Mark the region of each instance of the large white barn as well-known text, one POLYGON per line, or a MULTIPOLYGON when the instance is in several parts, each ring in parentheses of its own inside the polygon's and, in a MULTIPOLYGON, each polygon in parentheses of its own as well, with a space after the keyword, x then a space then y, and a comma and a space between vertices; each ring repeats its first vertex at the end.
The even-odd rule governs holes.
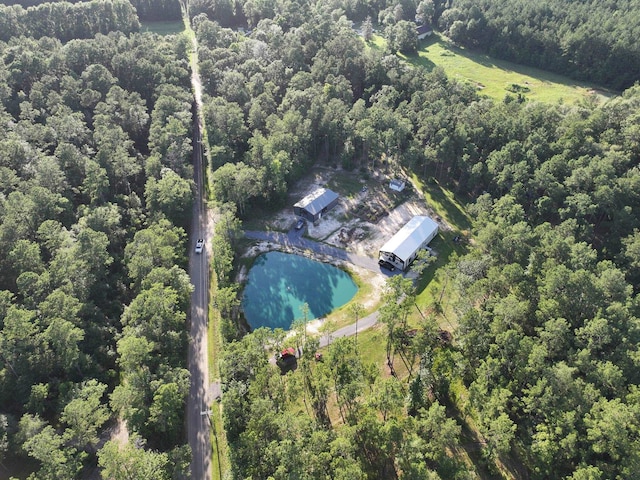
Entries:
POLYGON ((405 271, 416 257, 419 250, 425 248, 429 243, 438 233, 438 224, 433 220, 426 216, 415 216, 406 224, 388 241, 380 248, 379 255, 379 262, 382 266, 386 263, 405 271))

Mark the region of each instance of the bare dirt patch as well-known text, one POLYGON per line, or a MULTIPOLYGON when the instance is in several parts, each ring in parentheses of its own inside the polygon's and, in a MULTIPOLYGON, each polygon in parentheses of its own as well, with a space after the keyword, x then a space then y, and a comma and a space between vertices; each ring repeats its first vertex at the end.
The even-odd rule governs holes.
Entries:
MULTIPOLYGON (((401 195, 391 191, 388 186, 391 176, 381 175, 361 181, 363 187, 357 194, 347 195, 338 190, 340 197, 339 204, 317 223, 309 225, 307 235, 311 238, 358 254, 376 258, 380 247, 396 233, 406 223, 416 215, 427 215, 437 221, 442 230, 450 230, 449 226, 437 216, 411 183, 407 181, 407 192, 401 195)), ((336 170, 324 170, 319 172, 313 172, 310 177, 298 183, 294 191, 298 199, 318 188, 328 184, 333 175, 344 175, 358 176, 358 174, 336 170)), ((278 212, 278 218, 285 219, 284 224, 293 224, 296 220, 291 207, 278 212)))
POLYGON ((416 199, 411 199, 396 207, 376 223, 365 222, 358 218, 350 220, 334 231, 325 241, 330 244, 358 254, 377 258, 380 247, 386 242, 415 215, 429 215, 429 211, 424 202, 416 199))
MULTIPOLYGON (((294 215, 292 205, 316 189, 322 187, 332 188, 329 184, 340 184, 334 176, 349 176, 350 186, 356 185, 357 192, 347 192, 334 188, 340 196, 338 204, 319 221, 315 223, 308 223, 305 235, 310 238, 364 256, 377 259, 379 248, 415 215, 428 215, 439 223, 442 230, 451 228, 438 218, 422 197, 417 194, 415 187, 408 183, 407 190, 400 196, 388 188, 389 176, 377 176, 363 179, 362 174, 335 169, 318 167, 293 187, 290 193, 287 206, 265 221, 265 228, 280 231, 287 231, 295 225, 298 218, 294 215)), ((246 257, 254 257, 266 252, 276 250, 302 255, 352 271, 363 283, 371 286, 371 293, 359 300, 367 310, 374 308, 380 299, 387 277, 331 257, 319 255, 303 250, 268 242, 261 242, 253 245, 245 254, 246 257)), ((240 284, 246 281, 247 269, 243 267, 236 279, 240 284)))
POLYGON ((409 183, 407 187, 410 193, 396 194, 387 187, 391 176, 380 175, 363 180, 360 174, 337 169, 315 168, 310 175, 299 181, 292 190, 289 196, 288 206, 280 211, 267 223, 267 227, 276 230, 284 231, 292 228, 296 221, 292 205, 306 195, 321 187, 327 187, 334 176, 351 176, 364 187, 357 193, 348 195, 338 189, 336 191, 340 196, 339 203, 318 222, 308 224, 306 234, 309 238, 329 244, 358 254, 376 258, 380 247, 388 240, 406 223, 415 215, 428 215, 435 219, 444 231, 450 228, 435 214, 422 197, 415 193, 415 188, 409 183))

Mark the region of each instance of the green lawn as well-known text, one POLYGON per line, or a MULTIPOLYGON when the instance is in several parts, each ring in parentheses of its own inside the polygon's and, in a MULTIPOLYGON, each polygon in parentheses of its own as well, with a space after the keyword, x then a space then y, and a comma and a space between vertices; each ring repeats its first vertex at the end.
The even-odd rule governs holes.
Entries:
POLYGON ((346 174, 344 175, 333 175, 328 182, 327 187, 338 192, 343 196, 351 197, 360 192, 362 188, 366 183, 366 179, 364 175, 352 174, 346 174))
POLYGON ((185 28, 184 22, 181 20, 174 21, 164 21, 142 22, 141 25, 141 32, 149 32, 156 33, 160 35, 169 35, 176 34, 184 32, 185 28))
MULTIPOLYGON (((471 247, 469 243, 470 239, 471 220, 461 200, 455 197, 454 193, 433 180, 425 184, 414 174, 413 181, 429 206, 434 209, 436 215, 444 220, 453 228, 450 232, 441 230, 431 246, 436 253, 436 260, 424 272, 416 284, 416 304, 423 314, 438 311, 438 322, 441 328, 452 331, 457 325, 452 309, 454 301, 452 284, 454 273, 451 269, 457 258, 467 253, 471 247), (462 237, 461 241, 453 241, 456 236, 462 237)), ((419 322, 420 315, 416 314, 412 317, 419 322)))
MULTIPOLYGON (((500 101, 508 94, 516 96, 519 91, 527 99, 551 103, 574 103, 595 98, 601 102, 616 95, 615 92, 607 91, 595 85, 577 81, 542 70, 496 59, 484 54, 457 47, 441 36, 434 34, 431 38, 420 41, 418 53, 408 56, 400 54, 408 63, 431 70, 436 66, 442 67, 450 78, 469 83, 477 88, 480 94, 500 101)), ((385 40, 375 35, 368 46, 381 51, 385 46, 385 40)))
POLYGON ((412 181, 418 188, 428 204, 437 212, 438 216, 442 217, 451 225, 460 231, 465 232, 471 228, 471 219, 461 201, 455 197, 454 193, 441 185, 433 177, 426 185, 416 174, 412 174, 412 181))

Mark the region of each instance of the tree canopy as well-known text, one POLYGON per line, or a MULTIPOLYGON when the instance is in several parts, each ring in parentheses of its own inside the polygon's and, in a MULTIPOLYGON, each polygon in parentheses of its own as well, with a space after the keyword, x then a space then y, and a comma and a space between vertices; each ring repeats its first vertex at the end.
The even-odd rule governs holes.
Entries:
POLYGON ((29 8, 0 6, 2 20, 0 50, 0 91, 0 283, 2 306, 0 316, 0 449, 2 458, 24 463, 25 456, 32 459, 33 478, 81 478, 96 461, 96 453, 108 421, 120 414, 127 419, 130 432, 138 434, 167 476, 185 474, 183 429, 184 405, 188 384, 185 319, 191 290, 186 272, 186 234, 192 201, 191 134, 192 128, 189 72, 177 44, 166 38, 138 33, 139 21, 129 1, 42 4, 29 8))
MULTIPOLYGON (((211 248, 224 343, 221 359, 223 422, 230 449, 231 475, 240 478, 470 478, 478 472, 458 455, 470 424, 478 435, 479 469, 496 476, 499 462, 514 459, 530 478, 634 478, 639 472, 638 294, 640 277, 640 190, 638 116, 637 5, 633 2, 493 2, 332 1, 190 1, 188 10, 197 38, 211 174, 211 200, 220 206, 211 248), (473 248, 452 263, 449 277, 456 300, 451 342, 439 337, 437 304, 425 315, 417 309, 415 285, 396 276, 385 288, 377 340, 386 347, 380 365, 361 358, 355 340, 341 339, 329 346, 321 363, 313 357, 318 340, 308 339, 295 371, 284 375, 270 362, 267 347, 285 346, 284 332, 259 330, 246 335, 237 327, 241 314, 234 275, 242 218, 250 218, 257 207, 281 207, 291 185, 317 163, 371 175, 403 168, 426 186, 439 185, 457 195, 473 217, 473 248), (496 103, 438 70, 410 67, 396 53, 415 49, 414 17, 434 23, 457 43, 626 90, 603 105, 591 100, 578 105, 533 103, 511 95, 496 103), (391 47, 380 51, 357 34, 351 22, 366 21, 367 30, 382 27, 391 47), (250 35, 226 27, 240 25, 251 29, 250 35)), ((80 478, 97 464, 108 478, 187 478, 189 453, 185 445, 184 412, 188 389, 186 315, 192 288, 187 273, 187 235, 194 198, 192 157, 193 103, 185 38, 138 33, 139 18, 175 17, 177 4, 99 0, 80 3, 23 1, 0 8, 0 461, 31 459, 31 478, 80 478), (102 440, 105 428, 116 416, 125 419, 132 438, 125 446, 102 440)))
POLYGON ((437 19, 439 27, 456 42, 469 47, 482 49, 496 57, 564 74, 577 79, 589 81, 619 90, 631 87, 640 77, 640 51, 634 41, 640 31, 639 4, 634 0, 620 0, 605 2, 592 1, 574 2, 567 0, 553 0, 540 3, 520 0, 478 1, 456 0, 452 2, 437 2, 450 7, 441 10, 437 19))

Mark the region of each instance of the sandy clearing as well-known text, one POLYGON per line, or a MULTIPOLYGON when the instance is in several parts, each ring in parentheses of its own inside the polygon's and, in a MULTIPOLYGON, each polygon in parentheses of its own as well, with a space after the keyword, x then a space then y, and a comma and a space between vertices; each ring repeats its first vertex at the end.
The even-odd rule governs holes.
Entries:
MULTIPOLYGON (((364 256, 377 258, 380 247, 415 215, 426 215, 438 221, 442 230, 451 229, 434 212, 423 199, 414 194, 405 202, 392 209, 376 223, 367 222, 353 215, 356 209, 361 203, 378 201, 377 193, 372 187, 349 197, 341 196, 337 205, 318 222, 307 224, 306 236, 316 241, 322 242, 364 256)), ((371 293, 360 301, 366 309, 373 308, 379 301, 388 277, 331 257, 316 255, 311 252, 269 242, 260 242, 249 249, 244 256, 251 257, 274 250, 303 255, 350 270, 356 274, 362 282, 371 286, 371 293)), ((289 195, 290 205, 320 187, 325 187, 333 175, 353 175, 352 173, 326 168, 315 168, 310 174, 295 185, 289 195)), ((285 231, 293 227, 297 220, 292 207, 288 206, 279 211, 267 223, 266 228, 281 231, 285 231)), ((306 330, 311 334, 317 334, 325 318, 310 321, 306 330)), ((243 268, 236 278, 237 282, 242 283, 246 281, 247 271, 243 268)), ((381 183, 388 182, 389 178, 378 178, 381 183)))
MULTIPOLYGON (((430 216, 438 221, 442 230, 450 229, 434 212, 423 199, 415 195, 405 202, 390 210, 376 223, 367 222, 355 216, 354 212, 361 203, 377 203, 376 193, 372 188, 350 197, 341 196, 337 205, 316 223, 308 223, 306 234, 309 238, 359 254, 376 258, 380 247, 414 216, 419 215, 430 216)), ((333 175, 352 175, 354 174, 338 170, 317 169, 295 185, 290 196, 291 204, 317 189, 326 186, 333 175)), ((282 231, 289 229, 296 223, 297 218, 293 212, 293 208, 288 206, 277 213, 268 224, 269 228, 282 231)), ((382 178, 378 180, 382 184, 388 182, 389 178, 382 178)))

